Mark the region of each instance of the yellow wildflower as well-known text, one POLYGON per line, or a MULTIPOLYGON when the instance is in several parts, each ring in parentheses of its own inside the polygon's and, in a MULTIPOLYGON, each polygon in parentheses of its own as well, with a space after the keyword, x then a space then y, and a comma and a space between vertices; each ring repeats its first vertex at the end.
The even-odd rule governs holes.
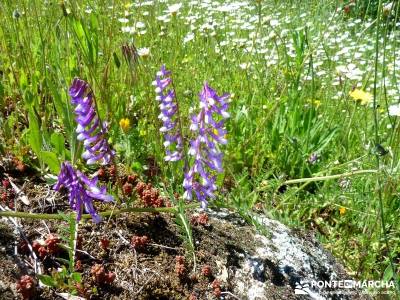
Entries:
POLYGON ((142 129, 139 131, 139 136, 143 137, 147 135, 147 134, 146 130, 142 129))
POLYGON ((351 91, 350 92, 349 94, 351 98, 356 101, 360 101, 361 103, 361 105, 367 105, 372 102, 373 98, 373 95, 370 93, 363 91, 359 89, 355 89, 351 91))
POLYGON ((126 118, 122 118, 119 122, 119 124, 121 128, 125 133, 129 130, 130 126, 130 120, 126 118))
POLYGON ((340 215, 344 215, 346 212, 346 208, 344 207, 340 207, 339 210, 340 215))
POLYGON ((306 101, 311 104, 317 108, 321 105, 321 101, 319 100, 313 99, 315 100, 309 99, 306 101))
POLYGON ((321 101, 319 100, 315 100, 314 99, 313 104, 317 109, 321 104, 321 101))

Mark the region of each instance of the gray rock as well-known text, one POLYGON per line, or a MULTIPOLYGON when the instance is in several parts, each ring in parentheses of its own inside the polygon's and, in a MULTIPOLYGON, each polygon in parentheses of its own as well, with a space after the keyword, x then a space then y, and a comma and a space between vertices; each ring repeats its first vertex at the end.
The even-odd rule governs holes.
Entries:
POLYGON ((224 247, 235 249, 227 252, 226 257, 222 256, 218 258, 217 264, 219 268, 219 274, 217 278, 229 285, 233 295, 226 295, 226 299, 230 299, 235 296, 239 299, 257 300, 286 299, 306 299, 321 300, 330 299, 334 300, 345 299, 371 299, 360 290, 355 288, 334 287, 334 283, 351 285, 353 281, 346 273, 344 269, 322 245, 316 241, 312 235, 303 234, 290 229, 284 225, 268 218, 257 216, 253 218, 264 227, 270 234, 264 235, 258 233, 244 222, 239 216, 226 210, 208 212, 213 226, 213 231, 221 228, 233 237, 243 235, 244 243, 234 242, 234 238, 228 240, 232 245, 224 247), (321 286, 325 282, 330 282, 331 287, 321 286))

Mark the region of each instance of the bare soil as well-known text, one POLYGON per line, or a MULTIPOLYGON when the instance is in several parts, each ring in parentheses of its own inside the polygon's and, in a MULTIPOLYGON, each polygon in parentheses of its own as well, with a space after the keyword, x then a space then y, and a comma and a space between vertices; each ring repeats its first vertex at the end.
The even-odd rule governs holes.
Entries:
MULTIPOLYGON (((220 295, 215 289, 214 280, 220 276, 222 262, 226 262, 225 268, 238 267, 239 253, 244 252, 241 247, 253 244, 250 226, 243 226, 240 236, 234 226, 227 223, 217 223, 211 219, 204 225, 197 224, 192 227, 195 244, 196 266, 190 253, 188 252, 172 214, 141 213, 143 214, 126 214, 104 220, 98 225, 89 220, 83 221, 79 224, 79 250, 76 258, 78 262, 77 271, 82 273, 82 285, 79 290, 81 297, 89 299, 219 299, 220 295), (105 271, 115 273, 115 280, 111 283, 97 282, 90 269, 96 264, 104 267, 105 271), (137 249, 130 244, 133 236, 148 236, 148 244, 137 249), (177 271, 177 256, 184 256, 184 270, 177 271), (206 266, 210 267, 211 274, 206 276, 201 271, 206 266), (104 250, 100 245, 102 240, 107 240, 110 244, 104 250)), ((31 275, 38 282, 34 272, 32 254, 15 225, 7 217, 0 220, 0 299, 21 299, 16 290, 16 284, 22 275, 31 275)), ((57 211, 70 212, 67 196, 55 192, 40 178, 29 172, 21 172, 13 168, 9 169, 2 163, 0 167, 0 180, 8 179, 18 186, 29 200, 29 205, 23 203, 18 194, 9 195, 9 199, 0 203, 3 208, 40 213, 57 213, 57 211)), ((55 234, 63 240, 67 239, 66 230, 68 222, 57 220, 45 220, 17 219, 18 226, 31 245, 35 241, 44 241, 49 234, 55 234)), ((68 259, 68 252, 60 248, 56 253, 49 253, 43 257, 38 257, 37 261, 42 268, 42 274, 50 274, 63 266, 62 259, 68 259)), ((37 286, 35 295, 31 299, 62 299, 58 294, 69 290, 37 286)), ((231 287, 225 282, 220 281, 220 290, 224 299, 236 299, 231 293, 231 287)), ((103 204, 96 206, 102 210, 113 207, 103 204)), ((188 219, 192 219, 193 212, 187 211, 188 219)))

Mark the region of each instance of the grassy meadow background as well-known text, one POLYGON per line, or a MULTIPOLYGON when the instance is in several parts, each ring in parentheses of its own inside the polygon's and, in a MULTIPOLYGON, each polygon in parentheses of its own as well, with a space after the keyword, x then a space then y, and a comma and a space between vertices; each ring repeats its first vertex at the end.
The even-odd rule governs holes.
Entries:
POLYGON ((57 175, 61 160, 75 158, 80 153, 75 140, 74 123, 68 91, 73 78, 77 76, 89 82, 95 93, 100 112, 110 125, 110 142, 118 152, 118 161, 140 174, 157 165, 160 169, 150 180, 182 193, 182 175, 164 162, 163 138, 159 132, 158 107, 152 82, 162 63, 171 69, 185 131, 189 131, 189 114, 198 104, 198 94, 205 80, 220 94, 227 92, 231 94, 224 162, 225 174, 217 179, 221 187, 215 204, 235 209, 252 223, 253 211, 271 216, 291 226, 313 230, 326 247, 344 264, 351 275, 363 279, 392 279, 399 272, 400 254, 399 124, 400 80, 400 43, 399 4, 387 9, 385 1, 279 1, 275 0, 243 1, 184 1, 180 8, 171 1, 94 1, 4 1, 0 2, 0 154, 11 153, 43 174, 57 175), (129 118, 129 128, 125 133, 119 125, 122 118, 129 118))

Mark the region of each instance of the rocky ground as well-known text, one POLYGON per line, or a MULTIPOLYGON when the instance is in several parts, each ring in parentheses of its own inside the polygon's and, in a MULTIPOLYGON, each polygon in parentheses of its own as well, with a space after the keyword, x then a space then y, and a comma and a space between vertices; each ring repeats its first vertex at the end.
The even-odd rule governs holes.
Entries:
MULTIPOLYGON (((192 225, 196 263, 179 230, 173 214, 164 213, 123 214, 116 217, 106 218, 98 225, 89 220, 79 223, 75 271, 82 274, 81 284, 69 283, 67 278, 57 278, 58 286, 50 288, 39 283, 36 274, 51 275, 55 278, 55 274, 68 264, 68 249, 61 245, 68 244, 68 222, 60 220, 40 220, 0 218, 0 299, 21 299, 21 285, 25 284, 25 299, 230 299, 268 300, 275 299, 370 299, 359 291, 350 289, 351 295, 334 295, 335 290, 313 289, 308 284, 313 280, 329 281, 351 279, 330 254, 321 247, 311 234, 290 230, 279 222, 255 215, 254 220, 264 229, 262 234, 246 223, 236 214, 225 209, 219 210, 214 209, 206 212, 191 210, 186 213, 192 225), (29 275, 24 282, 19 281, 23 275, 29 275), (75 291, 75 298, 70 297, 71 291, 75 291), (300 289, 304 295, 294 294, 300 289)), ((51 213, 68 210, 68 203, 66 197, 53 191, 51 187, 38 178, 19 176, 7 172, 3 170, 2 179, 9 179, 21 192, 14 195, 13 202, 1 202, 1 210, 16 208, 20 211, 51 213)))

